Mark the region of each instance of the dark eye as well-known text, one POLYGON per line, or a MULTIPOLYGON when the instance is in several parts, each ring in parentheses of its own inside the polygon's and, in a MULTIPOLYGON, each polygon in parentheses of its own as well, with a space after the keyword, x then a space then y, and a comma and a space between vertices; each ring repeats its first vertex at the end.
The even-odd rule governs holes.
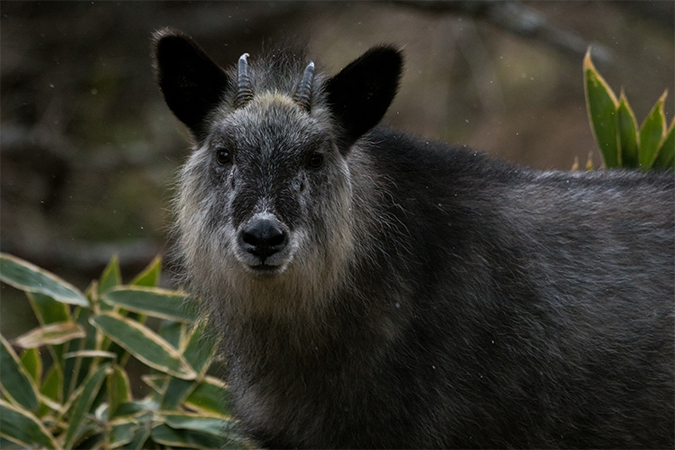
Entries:
POLYGON ((217 159, 219 163, 223 165, 231 163, 232 159, 231 153, 230 152, 222 148, 217 150, 217 159))
POLYGON ((323 154, 319 153, 313 153, 309 158, 307 163, 308 167, 312 169, 316 169, 320 168, 323 164, 324 159, 323 154))

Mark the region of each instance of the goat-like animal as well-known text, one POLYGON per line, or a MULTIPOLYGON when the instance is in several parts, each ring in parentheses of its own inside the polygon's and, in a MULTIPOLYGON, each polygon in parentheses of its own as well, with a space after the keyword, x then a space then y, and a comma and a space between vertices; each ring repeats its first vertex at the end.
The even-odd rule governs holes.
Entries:
POLYGON ((176 206, 177 249, 192 293, 201 297, 222 340, 232 404, 242 430, 262 446, 327 448, 536 447, 673 448, 674 440, 675 179, 672 173, 644 173, 614 170, 583 172, 538 172, 495 161, 467 149, 419 139, 377 125, 396 94, 402 69, 402 53, 389 46, 373 47, 333 77, 324 76, 301 52, 274 51, 265 57, 243 55, 235 67, 221 70, 186 34, 164 29, 154 36, 156 77, 170 110, 190 129, 196 146, 181 171, 176 206))

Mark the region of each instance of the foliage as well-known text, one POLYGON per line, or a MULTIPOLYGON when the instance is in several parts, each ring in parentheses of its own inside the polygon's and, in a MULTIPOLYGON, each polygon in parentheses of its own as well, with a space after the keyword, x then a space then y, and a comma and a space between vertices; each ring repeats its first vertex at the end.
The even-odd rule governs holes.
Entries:
POLYGON ((158 288, 161 260, 157 258, 127 285, 122 285, 118 260, 113 258, 98 281, 94 281, 84 293, 55 275, 11 255, 0 254, 0 280, 25 292, 40 325, 10 342, 0 335, 0 391, 0 447, 61 449, 82 448, 94 449, 189 448, 220 448, 224 445, 240 447, 244 444, 236 435, 233 422, 224 402, 227 395, 226 385, 206 373, 216 353, 217 340, 206 331, 206 321, 197 317, 195 306, 182 293, 158 288), (135 398, 125 366, 131 356, 142 362, 147 370, 140 378, 151 388, 151 393, 143 398, 135 398), (154 331, 146 322, 160 323, 154 331), (18 355, 14 348, 23 348, 18 355))
POLYGON ((623 91, 618 100, 610 87, 593 65, 589 50, 584 59, 583 65, 587 108, 592 128, 606 167, 611 168, 619 167, 647 169, 675 169, 675 118, 667 128, 664 110, 664 104, 667 94, 667 89, 658 100, 639 128, 634 114, 623 91))

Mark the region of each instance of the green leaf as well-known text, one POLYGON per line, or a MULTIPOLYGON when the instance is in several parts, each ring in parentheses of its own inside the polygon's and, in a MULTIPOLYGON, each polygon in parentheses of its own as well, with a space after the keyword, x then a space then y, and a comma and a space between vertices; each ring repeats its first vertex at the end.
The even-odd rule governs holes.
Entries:
POLYGON ((18 289, 34 293, 43 294, 49 296, 58 301, 65 303, 83 306, 89 306, 88 301, 80 291, 76 288, 55 275, 21 259, 4 253, 0 253, 0 280, 18 289))
POLYGON ((45 375, 44 380, 40 389, 40 393, 44 396, 56 402, 61 402, 61 395, 63 383, 63 375, 57 365, 52 365, 45 375))
POLYGON ((228 423, 228 420, 221 417, 212 417, 194 414, 170 413, 163 413, 162 416, 165 423, 174 429, 188 429, 213 434, 217 436, 222 435, 223 430, 228 423))
POLYGON ((666 169, 675 170, 675 118, 671 123, 671 124, 666 133, 666 137, 662 143, 652 167, 656 169, 666 169))
POLYGON ((168 381, 171 377, 165 374, 157 374, 147 375, 141 375, 141 379, 156 392, 160 394, 164 393, 168 384, 168 381))
POLYGON ((109 398, 109 415, 110 417, 114 416, 120 404, 128 402, 132 400, 132 396, 129 379, 127 373, 120 366, 115 366, 108 376, 107 384, 108 383, 107 389, 109 398))
POLYGON ((618 167, 620 163, 617 139, 617 114, 618 102, 614 93, 602 76, 598 73, 591 60, 589 49, 584 59, 583 67, 585 82, 585 90, 587 107, 592 130, 602 153, 605 164, 607 168, 618 167))
MULTIPOLYGON (((169 381, 168 386, 164 389, 161 406, 161 410, 173 410, 183 403, 188 396, 192 391, 199 384, 194 381, 171 377, 169 381)), ((149 385, 151 380, 147 380, 149 385)))
POLYGON ((187 405, 196 410, 207 413, 219 415, 224 417, 228 417, 232 414, 226 407, 229 396, 226 386, 222 381, 207 375, 192 392, 185 401, 187 405))
POLYGON ((158 254, 153 260, 147 267, 132 280, 130 284, 137 286, 154 287, 158 286, 160 281, 161 271, 161 265, 162 259, 158 254))
POLYGON ((106 312, 92 318, 91 323, 112 340, 125 349, 135 357, 150 367, 183 379, 194 379, 197 375, 178 351, 153 331, 146 327, 114 312, 106 312))
POLYGON ((14 404, 19 405, 32 412, 36 412, 39 406, 37 392, 37 388, 33 380, 21 363, 18 357, 7 340, 0 335, 0 366, 2 369, 2 376, 0 379, 0 386, 3 392, 14 404))
POLYGON ((28 411, 10 404, 0 399, 0 435, 4 438, 12 441, 26 448, 38 446, 42 448, 53 449, 58 449, 60 448, 51 434, 44 426, 40 420, 28 411))
POLYGON ((111 259, 107 266, 104 270, 98 284, 98 291, 99 295, 103 295, 104 293, 121 284, 122 280, 121 277, 118 257, 115 254, 111 259))
POLYGON ((74 322, 58 322, 36 328, 18 337, 14 341, 15 344, 24 348, 34 348, 50 344, 61 344, 69 341, 73 339, 82 338, 86 336, 85 330, 78 324, 74 322))
POLYGON ((657 152, 665 137, 666 124, 664 110, 664 104, 667 94, 667 90, 658 100, 641 126, 640 133, 640 142, 639 159, 640 167, 644 170, 649 169, 652 165, 657 156, 657 152))
POLYGON ((638 153, 638 148, 639 144, 638 137, 638 125, 634 114, 623 92, 620 97, 618 111, 618 124, 619 134, 620 156, 621 167, 628 168, 639 168, 638 153))
POLYGON ((42 360, 40 354, 38 350, 34 348, 29 348, 24 351, 21 356, 20 360, 22 365, 26 370, 33 380, 35 384, 35 386, 39 386, 41 382, 42 370, 42 360))
POLYGON ((153 448, 151 447, 146 447, 145 444, 150 436, 151 431, 149 427, 138 427, 134 432, 133 436, 131 441, 119 448, 126 450, 140 450, 146 448, 153 448))
POLYGON ((132 442, 136 430, 140 426, 134 422, 136 421, 124 421, 113 424, 111 427, 109 435, 109 440, 110 448, 116 448, 132 442))
POLYGON ((163 445, 201 449, 211 449, 222 448, 225 440, 221 437, 215 436, 211 434, 192 430, 176 430, 166 425, 162 424, 153 428, 151 434, 152 439, 156 442, 163 445))
POLYGON ((211 363, 215 354, 219 340, 215 334, 207 332, 208 323, 207 320, 203 320, 193 327, 186 347, 183 354, 185 358, 197 373, 202 374, 207 370, 211 363))
POLYGON ((32 308, 40 324, 45 325, 55 322, 66 322, 70 320, 70 314, 69 307, 63 303, 55 300, 51 297, 43 294, 26 292, 27 296, 30 302, 32 308))
POLYGON ((78 397, 72 406, 65 438, 66 443, 64 447, 68 449, 71 448, 78 438, 78 431, 83 424, 85 418, 85 414, 89 411, 105 379, 106 374, 110 366, 107 364, 103 364, 85 380, 83 389, 79 393, 78 397))
POLYGON ((182 322, 173 321, 169 320, 163 320, 158 331, 160 336, 170 343, 174 348, 179 349, 182 341, 185 335, 186 324, 182 322))
POLYGON ((192 302, 187 302, 185 295, 172 291, 156 288, 125 286, 114 289, 102 297, 106 303, 124 308, 135 312, 165 319, 186 322, 192 322, 196 320, 197 314, 196 308, 192 302))

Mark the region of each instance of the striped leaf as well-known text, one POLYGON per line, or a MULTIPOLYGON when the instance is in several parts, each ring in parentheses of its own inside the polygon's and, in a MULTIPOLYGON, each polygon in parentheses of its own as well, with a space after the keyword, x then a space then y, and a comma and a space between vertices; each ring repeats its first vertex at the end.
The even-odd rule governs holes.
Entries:
POLYGON ((51 344, 61 344, 74 339, 86 337, 86 333, 82 326, 74 322, 58 322, 36 328, 18 337, 14 340, 14 344, 26 348, 34 348, 51 344))
POLYGON ((195 388, 185 401, 185 403, 195 410, 206 413, 218 415, 224 417, 229 417, 231 413, 226 406, 229 396, 226 386, 222 381, 213 377, 207 376, 195 388))
POLYGON ((195 371, 201 374, 207 370, 213 360, 219 342, 217 336, 213 333, 207 333, 206 331, 208 324, 207 320, 202 320, 192 328, 190 336, 183 354, 187 361, 191 364, 195 371))
MULTIPOLYGON (((197 387, 198 383, 192 380, 184 380, 179 378, 171 377, 166 388, 163 391, 163 395, 161 401, 161 410, 173 410, 183 403, 193 389, 197 387)), ((148 384, 150 384, 151 380, 147 380, 148 384)), ((160 393, 162 392, 156 389, 160 393)))
POLYGON ((80 436, 79 432, 83 424, 85 418, 85 414, 89 411, 105 379, 106 373, 110 367, 108 364, 103 364, 85 380, 83 387, 79 392, 79 396, 72 404, 68 422, 68 427, 66 431, 65 442, 66 442, 64 447, 68 449, 72 447, 80 436))
POLYGON ((68 306, 61 302, 56 301, 51 297, 43 294, 26 292, 34 313, 41 325, 46 325, 55 322, 66 322, 70 320, 70 311, 68 306))
POLYGON ((109 415, 110 417, 114 416, 120 404, 128 402, 132 400, 132 394, 129 379, 127 373, 120 366, 115 366, 108 376, 107 383, 107 388, 109 404, 109 415))
POLYGON ((0 436, 18 444, 25 448, 36 447, 50 449, 58 449, 60 448, 54 438, 38 418, 28 411, 0 400, 0 436))
POLYGON ((110 448, 117 448, 130 443, 133 441, 136 430, 140 427, 134 420, 126 420, 117 422, 111 425, 108 441, 110 448))
MULTIPOLYGON (((134 430, 132 438, 130 442, 118 448, 124 450, 140 450, 146 448, 145 444, 150 436, 151 430, 149 427, 139 427, 134 430)), ((154 448, 153 446, 148 448, 154 448)))
POLYGON ((666 130, 666 126, 664 110, 664 104, 667 94, 667 90, 657 101, 649 114, 646 118, 641 126, 640 133, 640 146, 639 159, 640 167, 645 170, 651 167, 657 156, 657 152, 665 137, 666 130))
POLYGON ((618 102, 614 93, 602 76, 597 71, 592 62, 589 49, 584 59, 583 65, 586 100, 591 127, 602 154, 606 168, 616 167, 620 164, 617 139, 617 114, 618 102))
POLYGON ((21 259, 4 253, 0 253, 0 280, 18 289, 34 293, 47 295, 60 302, 82 306, 89 306, 88 301, 80 291, 76 288, 55 275, 21 259))
POLYGON ((197 375, 179 352, 152 330, 137 322, 113 312, 106 312, 92 318, 91 323, 112 340, 125 349, 135 357, 150 367, 183 379, 194 379, 197 375))
POLYGON ((107 293, 103 298, 106 303, 139 313, 170 320, 186 322, 191 322, 195 321, 197 316, 196 309, 192 303, 186 301, 186 296, 177 292, 158 288, 153 288, 137 286, 124 286, 115 289, 107 293))
POLYGON ((674 119, 666 133, 666 137, 663 142, 652 167, 659 169, 666 169, 675 170, 675 119, 674 119))
POLYGON ((36 385, 30 375, 23 366, 18 357, 7 340, 0 335, 0 366, 2 369, 2 375, 0 378, 0 386, 3 392, 14 404, 19 405, 32 412, 36 412, 38 408, 39 404, 36 385))
POLYGON ((45 375, 42 385, 40 388, 40 394, 45 397, 55 402, 59 403, 63 400, 61 396, 63 385, 63 375, 58 365, 52 365, 45 375))
POLYGON ((22 354, 20 358, 21 365, 25 368, 28 374, 30 375, 34 382, 35 386, 39 386, 41 382, 42 371, 43 369, 42 360, 40 354, 38 350, 34 348, 27 348, 22 354))
POLYGON ((113 256, 104 270, 98 284, 98 294, 101 295, 115 287, 121 284, 122 281, 118 257, 116 255, 113 256))
POLYGON ((155 287, 159 285, 161 273, 161 265, 162 259, 158 254, 153 260, 147 267, 132 280, 130 284, 136 286, 155 287))
POLYGON ((176 430, 164 424, 160 424, 152 429, 151 436, 154 442, 164 445, 174 447, 184 447, 200 449, 211 449, 222 448, 225 440, 221 437, 208 433, 185 429, 183 430, 176 430))
POLYGON ((164 422, 172 428, 177 429, 187 429, 209 433, 219 436, 222 435, 223 430, 228 423, 228 420, 221 417, 216 417, 193 414, 167 413, 163 413, 162 415, 164 422))
POLYGON ((627 100, 623 91, 622 91, 619 102, 618 113, 618 123, 621 166, 625 168, 639 168, 639 163, 638 156, 639 140, 638 127, 636 118, 627 100))

